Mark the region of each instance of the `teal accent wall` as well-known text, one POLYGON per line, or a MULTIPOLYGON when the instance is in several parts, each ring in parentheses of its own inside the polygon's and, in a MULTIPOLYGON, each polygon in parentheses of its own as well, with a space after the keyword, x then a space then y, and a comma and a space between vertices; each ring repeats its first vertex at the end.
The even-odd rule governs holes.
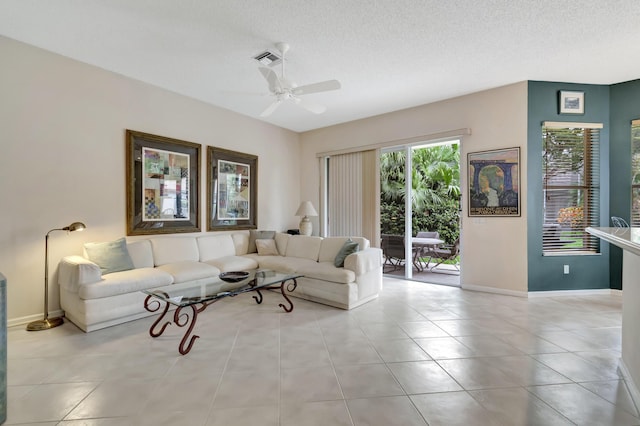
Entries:
POLYGON ((601 243, 601 255, 548 256, 542 256, 543 191, 542 180, 542 122, 547 121, 586 122, 603 123, 604 127, 601 132, 601 213, 600 226, 609 226, 609 136, 610 86, 530 81, 528 85, 527 202, 528 276, 528 291, 544 291, 609 288, 610 277, 609 260, 609 244, 601 243), (559 115, 558 110, 558 94, 559 90, 581 91, 585 92, 585 113, 581 115, 559 115), (571 272, 567 275, 563 274, 563 265, 569 265, 571 272))
MULTIPOLYGON (((631 147, 630 128, 632 120, 640 118, 640 79, 628 82, 616 84, 610 87, 611 102, 610 159, 611 168, 610 179, 610 212, 612 216, 619 216, 630 222, 631 167, 630 158, 631 147)), ((622 289, 622 249, 611 245, 610 252, 610 282, 611 288, 622 289)))

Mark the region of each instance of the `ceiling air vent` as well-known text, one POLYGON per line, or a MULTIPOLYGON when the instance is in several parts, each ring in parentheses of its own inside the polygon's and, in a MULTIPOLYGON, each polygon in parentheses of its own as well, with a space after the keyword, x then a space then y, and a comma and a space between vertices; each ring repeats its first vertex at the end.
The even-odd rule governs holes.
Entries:
POLYGON ((255 56, 254 55, 254 59, 261 63, 262 65, 267 66, 272 66, 277 64, 281 62, 281 56, 271 51, 267 50, 255 56))

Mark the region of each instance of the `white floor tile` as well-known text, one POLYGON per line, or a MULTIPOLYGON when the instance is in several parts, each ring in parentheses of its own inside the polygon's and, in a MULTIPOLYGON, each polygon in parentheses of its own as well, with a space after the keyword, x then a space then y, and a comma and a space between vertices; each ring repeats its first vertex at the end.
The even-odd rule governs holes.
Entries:
POLYGON ((619 370, 620 348, 621 298, 615 295, 541 298, 526 299, 385 278, 385 290, 377 300, 348 311, 294 298, 295 310, 287 315, 279 306, 281 295, 268 293, 260 306, 250 297, 231 298, 199 314, 195 333, 200 335, 190 353, 182 357, 177 348, 185 330, 174 326, 156 340, 148 335, 153 316, 86 334, 70 323, 41 333, 27 333, 22 326, 8 330, 8 425, 26 424, 80 426, 161 425, 350 425, 501 425, 640 424, 639 414, 619 370))
POLYGON ((353 426, 345 401, 340 400, 338 401, 332 401, 312 402, 293 404, 281 404, 280 423, 281 426, 325 426, 329 425, 336 426, 353 426))
POLYGON ((93 392, 98 383, 84 382, 86 383, 46 384, 18 390, 16 397, 14 398, 13 386, 8 388, 7 420, 5 424, 12 424, 46 422, 62 420, 79 404, 93 392))
POLYGON ((475 400, 466 392, 449 392, 445 393, 440 393, 416 395, 409 396, 429 426, 466 426, 470 425, 479 426, 483 426, 487 425, 496 426, 500 424, 499 419, 475 400))
POLYGON ((405 393, 401 386, 391 373, 385 364, 369 364, 365 365, 358 365, 336 366, 336 373, 345 398, 349 399, 382 396, 404 395, 405 393))
POLYGON ((619 407, 598 396, 577 384, 566 384, 562 385, 553 385, 533 387, 529 389, 532 393, 573 422, 580 425, 591 425, 595 426, 610 425, 640 425, 640 419, 636 418, 619 407))
POLYGON ((418 362, 405 362, 388 364, 388 366, 407 394, 432 393, 439 392, 458 391, 463 389, 436 361, 420 361, 418 362))
POLYGON ((283 368, 281 372, 281 399, 285 403, 304 401, 304 402, 343 399, 343 395, 334 370, 331 366, 313 368, 307 367, 291 369, 283 368))
POLYGON ((613 381, 595 382, 590 382, 580 383, 580 385, 590 391, 634 416, 640 418, 640 414, 630 394, 626 383, 622 380, 611 380, 613 381))
POLYGON ((508 388, 506 389, 499 389, 472 391, 469 392, 471 396, 496 417, 502 420, 502 424, 517 426, 571 426, 573 423, 532 394, 523 388, 508 388))
POLYGON ((384 397, 348 400, 347 402, 354 426, 387 426, 392 425, 415 426, 428 426, 425 421, 407 396, 398 396, 394 397, 384 397))
POLYGON ((394 362, 430 360, 431 359, 421 347, 411 339, 398 339, 396 340, 381 340, 373 342, 373 346, 384 361, 388 363, 394 362))
POLYGON ((613 367, 607 368, 597 368, 597 365, 584 359, 573 353, 560 353, 556 354, 548 354, 532 355, 533 358, 575 382, 614 380, 619 378, 617 368, 613 367))

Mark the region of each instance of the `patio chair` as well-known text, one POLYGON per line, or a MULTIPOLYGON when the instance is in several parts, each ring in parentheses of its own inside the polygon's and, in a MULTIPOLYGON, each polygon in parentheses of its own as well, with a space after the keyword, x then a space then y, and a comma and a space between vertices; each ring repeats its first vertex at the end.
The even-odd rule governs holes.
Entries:
MULTIPOLYGON (((381 247, 383 251, 384 261, 383 267, 391 267, 392 269, 383 271, 386 272, 392 272, 404 266, 405 260, 405 249, 404 236, 399 235, 381 234, 381 247)), ((416 265, 417 254, 416 249, 420 250, 417 247, 412 250, 412 262, 419 270, 423 270, 416 265)))
MULTIPOLYGON (((434 247, 419 246, 421 247, 416 247, 421 251, 417 255, 417 259, 422 266, 422 258, 428 257, 425 263, 427 266, 431 260, 430 250, 434 247)), ((416 238, 430 238, 439 239, 439 233, 436 231, 421 231, 417 233, 416 238)))
POLYGON ((628 228, 629 226, 628 222, 624 219, 620 217, 614 216, 612 216, 611 219, 613 226, 617 228, 628 228))
MULTIPOLYGON (((459 255, 460 251, 459 247, 460 245, 460 241, 459 236, 452 245, 447 245, 437 248, 431 249, 428 254, 434 259, 438 260, 436 264, 429 269, 432 271, 440 265, 446 261, 454 259, 459 255)), ((454 266, 459 272, 459 268, 457 264, 454 264, 454 266)))

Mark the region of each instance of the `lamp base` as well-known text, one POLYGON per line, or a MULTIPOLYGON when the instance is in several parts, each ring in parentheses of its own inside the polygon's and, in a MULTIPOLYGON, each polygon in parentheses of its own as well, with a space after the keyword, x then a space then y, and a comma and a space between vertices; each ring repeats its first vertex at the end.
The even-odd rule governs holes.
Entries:
POLYGON ((301 235, 310 236, 312 233, 313 228, 311 222, 307 216, 304 216, 299 225, 299 230, 301 235))
POLYGON ((57 318, 52 318, 34 321, 28 324, 26 330, 29 331, 38 331, 50 329, 58 326, 62 325, 64 321, 62 317, 55 317, 57 318))

